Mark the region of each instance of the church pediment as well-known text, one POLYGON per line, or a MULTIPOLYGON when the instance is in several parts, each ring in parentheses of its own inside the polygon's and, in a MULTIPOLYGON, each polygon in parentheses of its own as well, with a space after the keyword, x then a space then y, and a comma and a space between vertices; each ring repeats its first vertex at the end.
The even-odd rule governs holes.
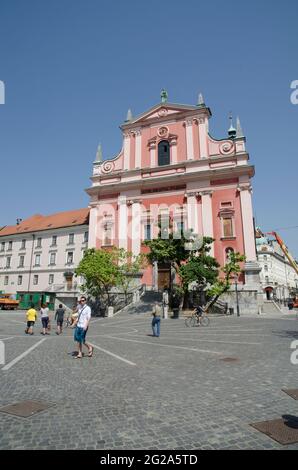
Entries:
POLYGON ((127 126, 146 123, 149 121, 153 121, 164 118, 169 117, 170 119, 176 117, 180 114, 186 113, 190 111, 195 111, 198 109, 197 106, 173 104, 167 103, 160 103, 146 112, 127 122, 121 127, 125 127, 127 126))

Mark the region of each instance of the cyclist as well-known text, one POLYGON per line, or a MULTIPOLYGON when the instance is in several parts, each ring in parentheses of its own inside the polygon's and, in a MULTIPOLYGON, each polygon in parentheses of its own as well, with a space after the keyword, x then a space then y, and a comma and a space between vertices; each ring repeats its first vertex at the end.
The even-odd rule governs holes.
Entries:
POLYGON ((203 308, 199 305, 198 304, 195 308, 195 313, 197 316, 197 321, 200 326, 201 323, 201 318, 204 313, 204 312, 203 308))

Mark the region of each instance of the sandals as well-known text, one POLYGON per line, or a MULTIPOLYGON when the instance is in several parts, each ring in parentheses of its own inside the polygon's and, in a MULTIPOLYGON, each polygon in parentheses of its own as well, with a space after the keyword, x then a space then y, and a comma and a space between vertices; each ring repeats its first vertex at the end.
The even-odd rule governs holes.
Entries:
POLYGON ((88 357, 92 357, 93 355, 94 348, 92 346, 88 354, 88 357))
POLYGON ((82 355, 77 355, 73 358, 76 359, 81 359, 82 357, 82 355))

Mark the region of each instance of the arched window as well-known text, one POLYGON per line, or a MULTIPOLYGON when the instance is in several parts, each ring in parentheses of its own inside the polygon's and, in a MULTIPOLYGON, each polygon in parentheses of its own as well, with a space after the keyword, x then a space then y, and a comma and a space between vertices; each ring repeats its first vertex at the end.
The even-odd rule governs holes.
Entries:
POLYGON ((170 149, 169 142, 165 140, 161 141, 160 141, 158 145, 158 166, 161 166, 170 164, 170 149))

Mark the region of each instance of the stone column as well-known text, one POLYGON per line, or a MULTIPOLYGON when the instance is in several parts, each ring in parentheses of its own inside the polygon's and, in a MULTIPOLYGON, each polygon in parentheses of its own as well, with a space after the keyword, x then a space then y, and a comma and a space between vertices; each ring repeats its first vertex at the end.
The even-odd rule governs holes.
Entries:
POLYGON ((193 160, 194 158, 193 136, 193 130, 192 121, 192 117, 191 119, 187 119, 185 122, 186 136, 186 144, 187 156, 187 160, 193 160))
POLYGON ((150 142, 149 146, 150 154, 150 167, 155 167, 157 165, 156 160, 156 142, 150 142))
POLYGON ((251 186, 249 184, 241 185, 237 188, 240 193, 241 210, 242 218, 242 222, 244 243, 246 259, 248 261, 256 261, 255 238, 254 232, 253 215, 251 195, 251 186))
POLYGON ((89 225, 88 244, 88 248, 95 248, 96 246, 97 226, 98 206, 96 205, 91 205, 89 220, 89 225))
POLYGON ((121 195, 118 197, 119 215, 118 225, 119 241, 119 248, 124 248, 126 251, 128 242, 127 237, 128 217, 127 204, 126 196, 121 195))
POLYGON ((175 164, 178 163, 177 152, 177 140, 176 138, 172 138, 170 141, 171 157, 171 164, 175 164))
POLYGON ((157 261, 155 261, 153 262, 152 279, 152 283, 153 289, 154 291, 158 291, 158 265, 157 261))
MULTIPOLYGON (((200 192, 201 197, 202 201, 202 217, 203 235, 206 236, 214 238, 213 223, 212 198, 212 192, 214 191, 208 190, 200 192)), ((210 255, 214 257, 214 248, 213 244, 211 246, 210 255)))
POLYGON ((123 134, 124 138, 124 161, 123 168, 124 170, 128 170, 130 166, 130 133, 128 132, 123 134))
POLYGON ((206 158, 208 157, 207 138, 207 132, 205 118, 201 117, 199 119, 198 117, 199 133, 200 153, 200 158, 206 158))
POLYGON ((193 229, 194 233, 198 234, 199 229, 198 224, 198 204, 197 197, 198 193, 196 192, 188 192, 186 193, 187 197, 187 213, 188 225, 188 229, 193 229))
POLYGON ((136 131, 135 129, 135 168, 141 168, 141 129, 137 129, 136 131))
POLYGON ((140 254, 141 248, 141 208, 140 201, 138 200, 133 200, 132 203, 132 224, 131 222, 132 230, 132 235, 131 233, 132 241, 132 253, 136 256, 140 254))

